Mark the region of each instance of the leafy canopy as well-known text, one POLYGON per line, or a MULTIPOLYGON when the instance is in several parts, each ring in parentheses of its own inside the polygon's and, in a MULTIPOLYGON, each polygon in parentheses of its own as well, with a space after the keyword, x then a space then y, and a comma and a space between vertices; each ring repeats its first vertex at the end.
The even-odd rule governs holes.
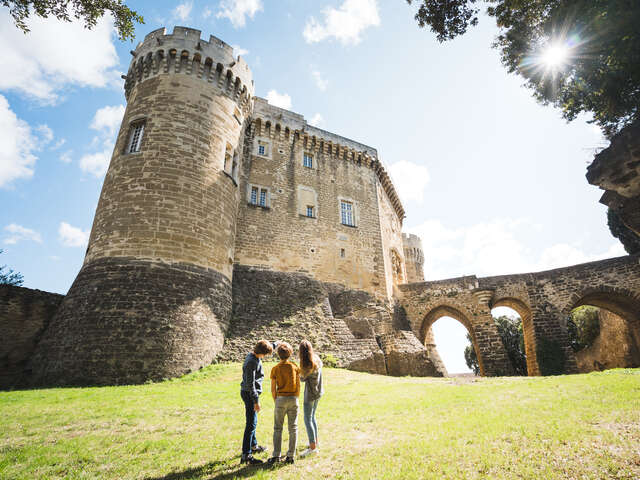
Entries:
POLYGON ((143 17, 126 6, 122 0, 0 0, 0 5, 8 8, 16 26, 27 33, 29 29, 26 22, 33 13, 44 18, 51 16, 63 21, 70 22, 72 17, 83 20, 86 28, 91 29, 97 24, 98 19, 109 11, 113 16, 120 40, 134 39, 134 22, 144 23, 143 17))
MULTIPOLYGON (((573 120, 581 113, 589 113, 609 138, 640 116, 640 0, 485 0, 487 15, 495 19, 500 31, 493 46, 500 50, 502 62, 509 72, 521 74, 537 101, 559 107, 567 120, 573 120)), ((415 17, 420 27, 429 26, 441 42, 453 39, 466 33, 468 27, 477 25, 480 11, 480 0, 406 0, 410 4, 420 4, 415 17)))
MULTIPOLYGON (((2 265, 0 268, 0 285, 4 284, 9 285, 19 286, 23 284, 24 280, 22 274, 15 272, 11 269, 7 269, 7 265, 2 265)), ((0 254, 2 254, 4 250, 0 249, 0 254)))

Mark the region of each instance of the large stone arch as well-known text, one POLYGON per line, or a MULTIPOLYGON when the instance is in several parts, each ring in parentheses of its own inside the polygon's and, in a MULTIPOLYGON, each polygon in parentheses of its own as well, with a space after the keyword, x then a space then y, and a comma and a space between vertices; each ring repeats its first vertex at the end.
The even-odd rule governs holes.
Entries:
POLYGON ((535 333, 532 314, 531 307, 521 300, 513 297, 504 297, 492 302, 491 308, 504 307, 508 307, 517 312, 521 319, 523 324, 523 331, 527 369, 527 376, 536 376, 540 375, 537 359, 535 333))
POLYGON ((449 317, 458 321, 465 326, 471 337, 472 341, 478 360, 480 375, 485 377, 486 373, 483 351, 486 349, 480 347, 476 333, 471 320, 472 316, 463 307, 446 304, 441 304, 432 309, 425 315, 420 328, 420 340, 424 345, 430 335, 430 330, 433 324, 442 317, 449 317))

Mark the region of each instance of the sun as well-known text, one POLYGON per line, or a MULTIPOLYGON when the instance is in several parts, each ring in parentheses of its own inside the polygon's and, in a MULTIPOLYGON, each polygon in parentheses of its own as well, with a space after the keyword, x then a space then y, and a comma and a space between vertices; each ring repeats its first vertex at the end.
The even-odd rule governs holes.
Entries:
POLYGON ((548 47, 544 52, 541 59, 544 64, 549 67, 556 68, 562 65, 568 59, 569 53, 569 48, 563 45, 556 44, 548 47))

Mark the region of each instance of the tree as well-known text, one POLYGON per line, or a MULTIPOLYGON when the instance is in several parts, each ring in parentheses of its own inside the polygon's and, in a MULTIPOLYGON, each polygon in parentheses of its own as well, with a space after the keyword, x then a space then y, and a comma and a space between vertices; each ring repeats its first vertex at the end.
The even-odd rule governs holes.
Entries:
MULTIPOLYGON (((8 266, 4 265, 0 267, 0 285, 4 284, 9 285, 19 286, 23 284, 24 280, 23 281, 23 276, 19 273, 15 272, 11 269, 5 270, 8 266)), ((0 249, 0 255, 4 251, 0 249)))
POLYGON ((577 352, 591 346, 600 333, 599 310, 597 307, 589 306, 581 306, 572 311, 567 321, 567 326, 570 343, 573 350, 577 352))
POLYGON ((619 215, 609 207, 607 214, 608 225, 612 235, 620 241, 624 247, 627 253, 632 254, 640 253, 640 237, 632 230, 625 225, 619 215))
POLYGON ((472 370, 475 375, 479 375, 479 365, 476 352, 472 342, 472 336, 467 332, 467 339, 470 344, 465 347, 464 353, 465 361, 468 367, 472 370))
MULTIPOLYGON (((625 126, 640 118, 640 11, 640 2, 636 0, 484 0, 488 5, 486 13, 495 19, 500 31, 493 46, 500 50, 502 63, 510 73, 517 73, 524 77, 535 98, 543 104, 551 104, 562 109, 564 118, 570 121, 582 112, 589 113, 609 138, 625 126)), ((468 27, 478 25, 479 0, 407 0, 408 4, 418 3, 419 7, 415 17, 420 27, 429 26, 441 43, 466 33, 468 27)))
POLYGON ((120 40, 134 39, 134 22, 144 23, 143 17, 126 6, 122 0, 0 0, 0 5, 8 8, 16 26, 26 33, 30 31, 26 22, 33 13, 44 18, 52 16, 62 21, 70 22, 72 17, 83 20, 86 28, 91 29, 97 24, 97 20, 103 16, 106 12, 110 12, 114 18, 120 40))

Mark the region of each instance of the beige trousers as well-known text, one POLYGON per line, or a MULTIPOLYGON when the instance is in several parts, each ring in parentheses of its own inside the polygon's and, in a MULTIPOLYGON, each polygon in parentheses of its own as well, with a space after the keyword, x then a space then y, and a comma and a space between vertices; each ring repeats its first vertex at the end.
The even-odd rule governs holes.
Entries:
POLYGON ((287 456, 293 458, 295 453, 297 438, 298 397, 293 396, 288 397, 277 397, 275 402, 273 442, 274 448, 272 457, 280 457, 281 453, 282 434, 285 415, 288 419, 289 445, 288 447, 287 456))

